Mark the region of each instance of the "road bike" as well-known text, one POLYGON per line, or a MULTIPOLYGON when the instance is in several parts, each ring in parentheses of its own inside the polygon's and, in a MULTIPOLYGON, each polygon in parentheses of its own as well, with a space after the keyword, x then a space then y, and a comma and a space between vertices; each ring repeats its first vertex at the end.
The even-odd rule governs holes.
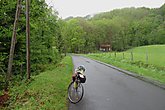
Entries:
POLYGON ((75 104, 82 100, 84 93, 84 88, 82 84, 81 83, 81 74, 77 74, 75 78, 75 79, 74 83, 73 81, 69 84, 68 89, 68 98, 70 102, 75 104))

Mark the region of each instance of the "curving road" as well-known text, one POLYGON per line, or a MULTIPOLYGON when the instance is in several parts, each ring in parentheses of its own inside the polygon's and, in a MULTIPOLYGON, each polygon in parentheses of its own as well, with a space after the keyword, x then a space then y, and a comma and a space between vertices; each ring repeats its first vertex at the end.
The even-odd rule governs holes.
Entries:
POLYGON ((79 56, 73 56, 73 61, 75 68, 79 65, 84 65, 86 68, 86 72, 87 80, 85 84, 83 84, 85 89, 85 94, 82 100, 77 104, 69 104, 69 110, 165 110, 165 90, 164 90, 149 83, 148 83, 127 75, 111 68, 101 64, 89 59, 79 56))

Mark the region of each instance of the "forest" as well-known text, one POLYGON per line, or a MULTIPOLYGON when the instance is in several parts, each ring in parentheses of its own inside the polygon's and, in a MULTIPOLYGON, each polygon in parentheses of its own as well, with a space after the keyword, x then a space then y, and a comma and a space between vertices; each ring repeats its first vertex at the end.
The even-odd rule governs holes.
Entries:
MULTIPOLYGON (((43 71, 47 68, 48 64, 55 64, 60 61, 61 57, 59 49, 59 45, 58 42, 60 34, 60 27, 59 23, 60 21, 57 15, 57 12, 53 10, 46 4, 44 0, 31 0, 30 7, 30 42, 31 64, 31 69, 32 75, 35 75, 42 71, 43 71)), ((11 41, 13 29, 13 25, 15 17, 17 2, 16 0, 1 0, 0 3, 0 57, 0 83, 1 81, 0 89, 2 89, 6 79, 6 75, 7 71, 9 56, 11 41)), ((17 80, 22 79, 26 79, 26 47, 26 29, 25 0, 22 0, 21 9, 18 22, 15 49, 13 62, 12 75, 13 79, 17 77, 17 80)))
POLYGON ((63 25, 62 29, 64 30, 62 34, 63 38, 68 40, 66 41, 68 45, 66 50, 70 52, 85 53, 94 52, 98 50, 101 44, 110 44, 112 48, 113 51, 122 51, 135 47, 147 45, 160 44, 164 44, 165 42, 165 4, 159 8, 152 9, 143 7, 139 8, 137 8, 131 7, 133 8, 116 9, 112 11, 108 12, 101 13, 94 15, 93 16, 89 15, 83 18, 80 17, 68 19, 65 20, 65 25, 63 25))
MULTIPOLYGON (((131 48, 140 46, 158 44, 165 44, 165 4, 158 8, 151 9, 146 7, 136 8, 132 7, 130 8, 116 9, 112 11, 100 13, 93 15, 88 15, 84 17, 71 17, 64 19, 58 18, 58 12, 47 5, 44 0, 31 0, 30 5, 30 37, 31 67, 31 71, 33 76, 44 70, 51 64, 57 64, 63 57, 67 53, 85 53, 98 52, 101 44, 106 44, 111 45, 112 51, 124 51, 131 48)), ((6 73, 7 69, 12 35, 14 18, 16 10, 16 0, 0 0, 0 65, 0 89, 2 89, 5 82, 6 73)), ((12 76, 13 78, 22 79, 26 78, 26 31, 25 4, 25 0, 22 0, 21 11, 19 18, 17 32, 17 39, 16 43, 13 63, 12 76)))

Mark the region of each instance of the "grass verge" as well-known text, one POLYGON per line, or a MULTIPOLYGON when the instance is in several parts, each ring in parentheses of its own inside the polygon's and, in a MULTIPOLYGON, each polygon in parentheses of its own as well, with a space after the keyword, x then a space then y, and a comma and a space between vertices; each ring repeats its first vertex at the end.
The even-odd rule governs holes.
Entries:
POLYGON ((158 69, 151 65, 152 66, 148 65, 148 66, 142 64, 144 63, 134 62, 128 61, 124 59, 117 59, 111 56, 110 53, 104 53, 102 54, 89 54, 84 56, 86 56, 93 59, 107 63, 123 69, 140 75, 150 79, 155 80, 161 83, 165 84, 165 71, 163 70, 158 69))
POLYGON ((21 84, 12 88, 10 91, 10 95, 11 97, 8 103, 9 105, 3 109, 8 110, 33 110, 67 110, 67 88, 71 79, 71 74, 73 66, 72 63, 71 57, 68 56, 64 58, 61 63, 60 63, 53 68, 44 72, 39 74, 39 75, 32 77, 30 81, 25 81, 21 84))

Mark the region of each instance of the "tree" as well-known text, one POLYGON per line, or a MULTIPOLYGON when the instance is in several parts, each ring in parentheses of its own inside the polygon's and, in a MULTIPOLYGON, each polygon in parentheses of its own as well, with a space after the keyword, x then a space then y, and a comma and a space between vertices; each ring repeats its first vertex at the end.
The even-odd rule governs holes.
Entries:
POLYGON ((18 20, 20 13, 21 0, 18 0, 17 3, 17 7, 15 17, 14 25, 13 29, 13 33, 11 43, 10 52, 8 64, 7 77, 6 75, 7 81, 6 79, 7 82, 7 84, 10 79, 12 73, 12 69, 13 59, 15 47, 16 41, 16 33, 18 20))
MULTIPOLYGON (((54 47, 56 47, 57 46, 56 41, 57 36, 56 32, 60 31, 57 27, 58 23, 58 19, 56 11, 54 11, 50 8, 48 6, 45 2, 44 0, 34 0, 32 1, 31 2, 31 11, 30 9, 31 22, 30 24, 31 30, 31 72, 32 72, 36 74, 40 71, 44 71, 46 67, 45 65, 52 63, 56 63, 60 60, 59 53, 54 47)), ((7 66, 9 57, 10 44, 11 46, 10 40, 11 40, 13 24, 14 20, 13 16, 15 15, 16 5, 16 1, 10 2, 12 1, 4 0, 0 2, 0 6, 1 4, 0 11, 0 63, 0 76, 3 80, 4 82, 4 75, 5 75, 7 71, 7 66)), ((13 77, 17 76, 21 76, 22 79, 26 72, 26 42, 25 35, 26 37, 26 33, 25 5, 25 0, 23 0, 22 3, 21 11, 19 20, 19 24, 17 26, 17 39, 15 45, 15 52, 13 56, 13 77)))

